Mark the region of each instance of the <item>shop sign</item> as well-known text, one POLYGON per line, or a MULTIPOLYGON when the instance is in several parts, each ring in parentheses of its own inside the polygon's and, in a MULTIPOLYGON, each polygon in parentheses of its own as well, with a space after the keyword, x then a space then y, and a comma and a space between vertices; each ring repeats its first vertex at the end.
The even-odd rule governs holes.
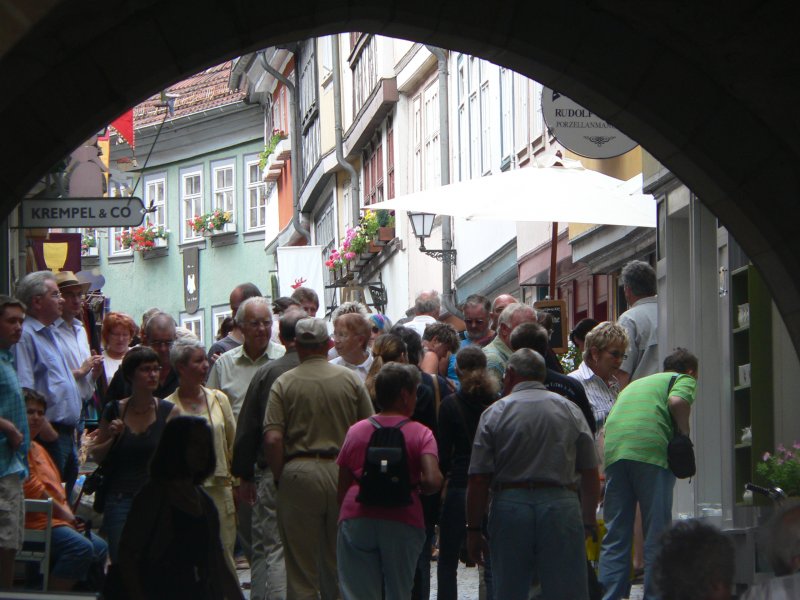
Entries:
POLYGON ((195 246, 185 248, 183 252, 183 270, 184 292, 185 309, 188 314, 195 314, 199 308, 199 249, 195 246))
POLYGON ((95 228, 106 227, 133 227, 141 224, 146 213, 142 200, 137 197, 115 198, 47 198, 25 199, 20 202, 21 228, 64 228, 87 227, 95 228))
POLYGON ((609 123, 567 97, 549 88, 544 88, 542 95, 542 112, 548 128, 558 141, 567 149, 583 157, 601 159, 616 157, 635 148, 638 144, 609 123))

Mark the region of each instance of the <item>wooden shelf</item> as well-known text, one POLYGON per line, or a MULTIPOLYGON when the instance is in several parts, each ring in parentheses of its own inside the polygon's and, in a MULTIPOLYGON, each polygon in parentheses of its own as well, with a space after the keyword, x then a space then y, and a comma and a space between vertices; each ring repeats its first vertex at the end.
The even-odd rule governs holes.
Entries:
MULTIPOLYGON (((736 437, 733 441, 734 498, 739 498, 746 482, 754 482, 760 485, 769 485, 758 474, 755 468, 764 452, 774 450, 774 437, 772 351, 772 300, 761 277, 751 264, 731 271, 730 287, 730 312, 731 342, 730 371, 732 394, 733 432, 736 437), (749 324, 739 327, 737 308, 744 304, 749 304, 749 324), (739 365, 750 364, 750 383, 739 384, 739 365), (752 440, 747 443, 741 443, 741 430, 746 427, 752 427, 752 440)), ((756 497, 752 505, 766 504, 769 500, 756 497)), ((736 506, 748 506, 738 501, 736 506)))

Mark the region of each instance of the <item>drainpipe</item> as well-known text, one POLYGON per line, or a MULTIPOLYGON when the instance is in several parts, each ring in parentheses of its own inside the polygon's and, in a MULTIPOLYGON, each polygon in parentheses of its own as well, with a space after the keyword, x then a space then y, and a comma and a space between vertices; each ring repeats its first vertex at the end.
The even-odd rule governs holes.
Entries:
POLYGON ((356 227, 359 217, 360 208, 359 191, 360 187, 358 174, 355 168, 344 158, 343 147, 342 107, 341 88, 341 72, 339 38, 337 34, 332 42, 333 79, 335 134, 335 152, 337 163, 350 174, 351 188, 351 202, 352 226, 356 227))
MULTIPOLYGON (((279 81, 286 86, 289 92, 289 109, 291 117, 291 148, 290 152, 292 173, 293 199, 293 214, 292 223, 295 229, 304 239, 306 244, 310 244, 311 239, 309 230, 305 228, 300 218, 299 203, 300 178, 301 172, 299 150, 301 139, 300 123, 298 117, 296 87, 289 79, 268 63, 265 52, 261 51, 259 55, 264 69, 279 81)), ((299 71, 296 66, 295 72, 299 71)))
MULTIPOLYGON (((447 56, 445 51, 437 47, 426 45, 427 49, 437 58, 438 66, 440 137, 441 184, 446 185, 450 184, 449 139, 449 107, 447 56)), ((442 275, 442 304, 449 313, 458 317, 463 317, 462 312, 455 306, 452 285, 451 263, 443 260, 442 275)), ((446 251, 452 250, 453 246, 452 229, 452 216, 441 215, 442 231, 442 249, 446 251)))

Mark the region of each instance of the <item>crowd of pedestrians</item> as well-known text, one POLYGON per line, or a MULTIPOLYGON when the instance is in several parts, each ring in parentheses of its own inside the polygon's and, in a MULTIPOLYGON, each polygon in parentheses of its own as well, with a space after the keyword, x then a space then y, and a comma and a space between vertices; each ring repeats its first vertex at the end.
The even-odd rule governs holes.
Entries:
MULTIPOLYGON (((235 571, 245 560, 251 570, 251 599, 429 599, 432 556, 437 556, 438 598, 457 599, 457 564, 479 565, 488 600, 527 600, 536 588, 543 599, 623 598, 629 593, 631 568, 643 570, 646 598, 669 597, 664 570, 675 563, 680 531, 662 548, 660 539, 670 526, 674 478, 667 465, 666 446, 674 431, 687 433, 699 368, 697 358, 683 348, 671 352, 658 372, 655 275, 648 265, 634 260, 621 274, 630 309, 616 322, 581 321, 569 336, 583 351, 576 369, 566 374, 549 345, 551 324, 545 315, 505 294, 492 300, 474 294, 464 301, 464 332, 441 320, 441 303, 435 290, 418 295, 414 316, 396 324, 352 301, 337 308, 329 322, 317 317, 319 298, 307 287, 270 303, 253 283, 240 284, 229 295, 233 319, 209 350, 160 309, 147 311, 140 326, 123 313, 110 313, 103 319, 102 348, 92 349, 81 319, 84 285, 71 273, 31 272, 16 285, 17 298, 0 298, 0 587, 13 584, 14 553, 22 544, 22 498, 53 499, 53 556, 51 588, 65 590, 96 583, 110 561, 105 586, 108 597, 159 598, 242 598, 235 571), (98 465, 94 505, 103 515, 102 535, 87 531, 71 504, 81 435, 98 465), (608 532, 602 542, 598 574, 587 560, 586 539, 598 537, 597 511, 602 502, 608 532), (85 432, 86 409, 100 399, 99 427, 85 432)), ((43 528, 42 520, 28 515, 26 527, 43 528)))

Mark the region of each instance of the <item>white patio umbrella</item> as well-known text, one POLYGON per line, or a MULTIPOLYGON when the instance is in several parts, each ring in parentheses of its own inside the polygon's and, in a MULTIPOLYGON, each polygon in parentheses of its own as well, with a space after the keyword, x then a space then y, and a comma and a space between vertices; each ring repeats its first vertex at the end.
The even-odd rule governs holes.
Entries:
POLYGON ((371 205, 370 209, 383 209, 433 213, 465 218, 470 220, 545 221, 652 227, 656 227, 656 204, 652 195, 641 193, 641 175, 637 176, 626 182, 582 167, 579 161, 563 160, 564 166, 527 167, 425 190, 371 205))

